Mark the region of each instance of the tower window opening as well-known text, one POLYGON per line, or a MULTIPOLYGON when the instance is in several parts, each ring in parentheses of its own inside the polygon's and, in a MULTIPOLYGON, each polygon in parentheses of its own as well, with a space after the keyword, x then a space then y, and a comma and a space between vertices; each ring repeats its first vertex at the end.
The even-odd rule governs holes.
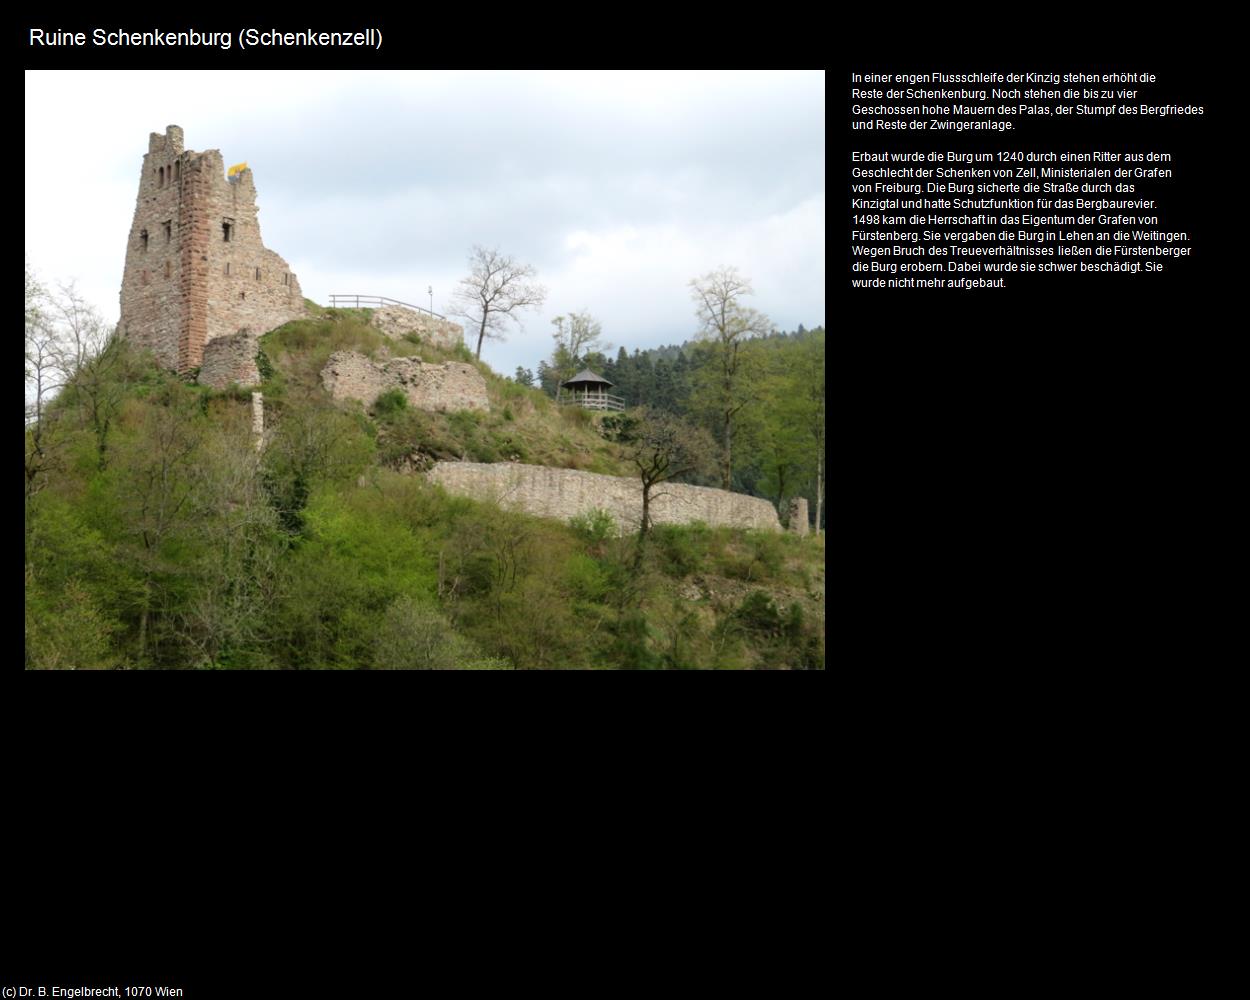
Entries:
POLYGON ((246 297, 246 292, 241 290, 240 295, 240 301, 245 301, 246 297))
POLYGON ((225 275, 229 277, 231 268, 230 262, 226 262, 225 267, 225 275))
POLYGON ((144 252, 146 252, 148 248, 149 238, 149 234, 147 230, 143 229, 140 234, 141 245, 144 252))
POLYGON ((165 171, 163 166, 158 168, 158 188, 163 188, 165 181, 165 171))
POLYGON ((223 222, 222 226, 223 232, 223 242, 230 242, 232 234, 232 224, 229 222, 223 222))
POLYGON ((261 271, 258 267, 255 270, 255 278, 257 281, 261 281, 261 271))
POLYGON ((180 180, 180 160, 175 162, 174 167, 174 180, 176 181, 180 180))
POLYGON ((167 259, 164 263, 164 277, 167 279, 171 277, 171 262, 167 259))
POLYGON ((172 221, 171 220, 164 222, 164 230, 167 243, 171 241, 172 237, 172 221))

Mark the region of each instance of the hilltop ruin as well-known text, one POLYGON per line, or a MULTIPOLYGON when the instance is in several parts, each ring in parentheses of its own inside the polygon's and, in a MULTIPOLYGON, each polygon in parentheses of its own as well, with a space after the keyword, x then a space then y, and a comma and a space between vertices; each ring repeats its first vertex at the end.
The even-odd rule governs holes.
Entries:
MULTIPOLYGON (((142 168, 133 222, 128 240, 121 294, 120 331, 138 345, 151 350, 162 367, 184 373, 202 367, 208 350, 211 370, 228 370, 239 380, 259 380, 231 361, 213 362, 211 343, 246 331, 258 336, 306 313, 300 285, 284 259, 263 245, 257 218, 256 191, 251 170, 242 165, 228 176, 219 150, 185 151, 182 127, 169 125, 164 135, 152 132, 142 168)), ((238 350, 222 341, 226 355, 234 356, 238 350)))

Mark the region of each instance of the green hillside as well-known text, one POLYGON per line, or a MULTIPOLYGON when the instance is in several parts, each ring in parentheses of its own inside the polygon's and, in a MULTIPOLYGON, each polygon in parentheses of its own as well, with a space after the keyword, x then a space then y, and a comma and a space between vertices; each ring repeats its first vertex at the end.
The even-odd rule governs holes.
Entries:
POLYGON ((636 541, 592 516, 567 526, 449 495, 417 474, 435 460, 514 461, 626 476, 633 471, 622 447, 604 438, 591 412, 557 406, 544 392, 498 376, 463 349, 450 355, 418 340, 392 341, 367 325, 367 311, 319 310, 260 339, 267 444, 258 456, 251 434, 250 393, 236 388, 219 393, 163 372, 119 342, 79 364, 68 384, 27 430, 25 539, 27 669, 307 669, 824 668, 824 539, 693 526, 657 527, 638 559, 636 541), (486 377, 492 412, 443 414, 414 410, 397 394, 383 395, 371 410, 332 401, 318 379, 329 354, 342 350, 474 363, 486 377))

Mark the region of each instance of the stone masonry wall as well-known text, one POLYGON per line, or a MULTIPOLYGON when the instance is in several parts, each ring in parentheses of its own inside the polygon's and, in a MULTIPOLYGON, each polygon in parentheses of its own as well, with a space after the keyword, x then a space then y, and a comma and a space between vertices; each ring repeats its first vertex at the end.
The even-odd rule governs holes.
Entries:
POLYGON ((376 362, 357 352, 336 352, 330 356, 321 374, 322 384, 334 399, 360 399, 368 408, 382 392, 397 388, 405 393, 410 405, 422 409, 450 412, 471 409, 490 410, 485 379, 473 365, 457 362, 438 365, 424 363, 417 357, 402 357, 383 362, 376 362))
POLYGON ((416 333, 429 343, 444 350, 453 350, 463 342, 463 328, 458 324, 399 306, 387 306, 374 310, 370 320, 371 324, 387 337, 400 340, 407 333, 416 333))
POLYGON ((283 259, 263 246, 257 217, 256 190, 250 169, 227 179, 221 153, 215 149, 199 153, 185 150, 182 128, 170 125, 164 135, 152 133, 143 163, 134 217, 128 242, 121 295, 121 331, 139 345, 152 350, 161 366, 184 371, 202 365, 205 344, 248 327, 259 335, 305 313, 303 298, 297 279, 283 259))
MULTIPOLYGON (((638 480, 564 469, 509 463, 437 462, 427 476, 452 493, 490 501, 534 515, 567 520, 596 508, 607 510, 624 532, 637 530, 641 517, 641 485, 638 480)), ((684 524, 699 520, 711 525, 771 531, 782 530, 775 509, 768 500, 706 487, 667 483, 653 488, 651 510, 653 524, 684 524)))
POLYGON ((792 498, 788 504, 787 530, 793 533, 804 536, 810 533, 810 519, 807 498, 792 498))
POLYGON ((260 384, 260 377, 256 363, 256 356, 259 348, 257 335, 247 329, 234 334, 215 338, 204 344, 202 363, 197 381, 201 384, 223 389, 234 383, 244 386, 260 384))

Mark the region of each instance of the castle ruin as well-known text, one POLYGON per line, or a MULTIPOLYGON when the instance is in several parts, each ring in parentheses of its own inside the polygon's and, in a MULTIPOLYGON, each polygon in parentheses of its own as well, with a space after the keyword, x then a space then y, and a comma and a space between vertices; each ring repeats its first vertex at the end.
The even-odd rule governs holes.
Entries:
POLYGON ((305 314, 300 284, 282 257, 263 246, 257 219, 256 192, 251 170, 244 167, 227 177, 220 150, 184 151, 183 128, 171 124, 163 135, 151 132, 141 174, 135 212, 127 247, 121 295, 120 331, 138 345, 151 350, 162 367, 186 373, 203 365, 206 344, 247 330, 259 335, 305 314))

